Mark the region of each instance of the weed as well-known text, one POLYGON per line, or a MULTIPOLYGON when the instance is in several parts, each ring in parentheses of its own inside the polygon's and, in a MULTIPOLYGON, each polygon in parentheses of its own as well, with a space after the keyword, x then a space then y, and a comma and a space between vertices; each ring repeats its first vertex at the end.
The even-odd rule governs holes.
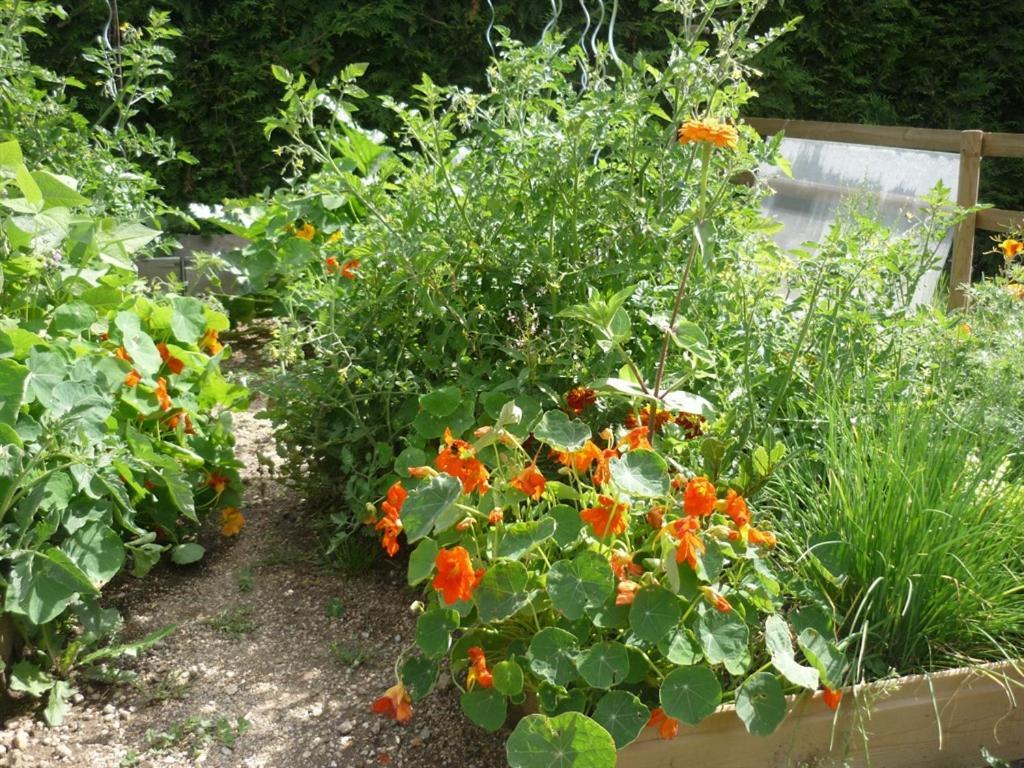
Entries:
POLYGON ((254 587, 254 572, 252 567, 245 567, 236 572, 235 577, 236 584, 240 592, 250 592, 254 587))
POLYGON ((345 611, 345 607, 341 600, 333 596, 328 602, 325 611, 327 617, 336 619, 344 617, 345 611))
POLYGON ((329 646, 330 652, 341 664, 351 667, 358 667, 369 655, 367 649, 360 645, 350 644, 338 641, 332 641, 329 646))
POLYGON ((134 685, 139 694, 142 705, 147 706, 153 703, 182 698, 191 685, 188 674, 180 670, 172 670, 149 686, 137 680, 134 685))
POLYGON ((144 736, 150 749, 164 751, 175 747, 188 751, 194 756, 199 754, 214 740, 228 749, 234 749, 238 738, 251 728, 251 723, 243 717, 238 717, 233 724, 228 717, 223 716, 213 719, 192 715, 173 724, 165 731, 148 730, 144 736))
POLYGON ((217 631, 238 639, 245 635, 250 634, 256 630, 257 626, 252 617, 252 609, 247 606, 233 606, 225 609, 215 616, 204 620, 203 624, 217 631))

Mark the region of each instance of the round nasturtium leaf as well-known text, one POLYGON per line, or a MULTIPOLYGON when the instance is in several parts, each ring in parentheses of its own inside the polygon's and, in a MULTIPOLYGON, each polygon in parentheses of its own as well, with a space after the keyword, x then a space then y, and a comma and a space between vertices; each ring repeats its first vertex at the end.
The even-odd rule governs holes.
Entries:
POLYGON ((194 543, 185 543, 175 546, 171 551, 171 557, 173 562, 179 565, 187 565, 198 561, 205 555, 205 548, 198 544, 194 543))
POLYGON ((507 713, 507 698, 494 688, 477 688, 463 693, 460 699, 460 704, 463 711, 473 723, 488 731, 496 731, 500 729, 505 721, 507 713))
POLYGON ((677 596, 660 586, 652 585, 642 588, 637 592, 629 614, 629 621, 635 635, 640 639, 650 643, 657 643, 677 626, 683 615, 683 605, 677 596))
POLYGON ((632 497, 651 498, 662 496, 668 492, 669 488, 668 466, 665 460, 655 452, 647 450, 631 451, 621 458, 612 460, 609 466, 612 483, 622 492, 632 497))
POLYGON ((524 677, 522 669, 515 660, 509 659, 500 662, 495 665, 492 672, 494 688, 508 696, 517 696, 523 691, 524 677))
POLYGON ((629 670, 624 683, 628 685, 633 685, 638 684, 646 680, 653 670, 653 665, 649 657, 641 650, 628 644, 626 647, 629 660, 629 670))
POLYGON ((592 687, 603 689, 609 689, 624 681, 629 671, 629 658, 625 645, 614 641, 606 641, 597 643, 581 653, 577 660, 577 668, 582 678, 592 687))
POLYGON ((649 720, 650 713, 647 707, 634 695, 625 691, 610 691, 599 700, 593 712, 593 719, 610 733, 617 749, 622 749, 638 737, 649 720))
POLYGON ((660 692, 661 705, 667 715, 689 725, 696 725, 715 711, 722 698, 721 685, 715 673, 705 666, 678 667, 663 680, 660 692))
POLYGON ((584 525, 577 510, 567 505, 558 505, 551 508, 548 513, 551 518, 555 520, 556 526, 554 533, 555 542, 561 549, 566 549, 577 541, 584 525))
POLYGON ((447 475, 439 475, 413 490, 402 507, 402 521, 407 540, 411 543, 427 535, 439 517, 454 505, 462 493, 462 484, 458 479, 447 475))
POLYGON ((575 451, 581 448, 591 436, 591 428, 579 420, 572 420, 562 411, 547 411, 533 429, 534 438, 560 451, 575 451))
POLYGON ((577 675, 575 660, 578 653, 578 639, 568 631, 549 626, 534 636, 530 643, 527 655, 531 670, 536 674, 554 685, 564 686, 576 679, 577 675))
POLYGON ((709 610, 700 617, 697 623, 697 636, 706 659, 711 665, 722 664, 732 674, 742 674, 750 663, 749 642, 749 632, 745 623, 732 612, 725 613, 709 610))
POLYGON ((420 396, 418 402, 420 407, 432 415, 443 418, 451 415, 461 403, 463 399, 463 395, 460 389, 454 385, 441 388, 420 396))
POLYGON ((736 693, 736 712, 751 735, 769 735, 773 733, 786 716, 787 706, 782 687, 777 678, 768 672, 758 672, 746 680, 736 693))
POLYGON ((613 768, 616 764, 616 747, 612 735, 592 719, 575 712, 568 712, 552 717, 541 715, 530 715, 520 721, 507 742, 506 753, 510 768, 613 768))
POLYGON ((436 661, 420 656, 410 656, 403 664, 401 670, 401 678, 412 700, 417 701, 428 695, 433 689, 438 677, 439 667, 436 661))
POLYGON ((447 652, 451 642, 451 633, 459 626, 460 620, 458 612, 452 609, 436 607, 425 612, 418 618, 415 635, 416 643, 428 658, 438 658, 447 652))
POLYGON ((658 642, 658 650, 672 663, 681 666, 686 666, 698 663, 704 657, 691 633, 686 627, 678 627, 658 642))
POLYGON ((433 572, 436 557, 439 550, 437 543, 429 538, 424 538, 410 554, 408 568, 408 582, 410 586, 414 586, 427 579, 433 572))
POLYGON ((529 598, 526 589, 528 574, 525 565, 514 561, 500 561, 488 568, 482 580, 474 592, 474 598, 478 609, 480 621, 486 623, 502 620, 513 615, 526 604, 529 598))
POLYGON ((583 552, 572 561, 562 560, 554 563, 548 573, 547 590, 553 606, 569 619, 574 621, 584 617, 586 608, 598 606, 605 602, 614 592, 614 577, 607 559, 596 552, 588 550, 583 552))

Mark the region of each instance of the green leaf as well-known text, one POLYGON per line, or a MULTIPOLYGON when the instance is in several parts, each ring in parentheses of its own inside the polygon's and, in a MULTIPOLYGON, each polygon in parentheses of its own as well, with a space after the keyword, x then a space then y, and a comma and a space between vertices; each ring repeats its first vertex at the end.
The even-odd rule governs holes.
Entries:
POLYGON ((533 430, 534 438, 560 451, 574 451, 580 449, 591 436, 591 428, 579 420, 572 420, 562 411, 553 410, 545 413, 533 430))
POLYGON ((139 317, 132 312, 122 311, 116 315, 115 324, 122 334, 122 342, 128 355, 132 358, 132 366, 145 376, 152 376, 157 373, 162 364, 159 353, 152 339, 142 330, 139 317))
POLYGON ((396 459, 395 466, 395 472, 403 477, 409 477, 409 468, 424 466, 427 462, 426 454, 421 449, 413 447, 408 447, 401 452, 396 459))
POLYGON ((89 305, 82 302, 73 302, 59 306, 55 311, 52 326, 55 333, 66 332, 77 334, 85 331, 96 321, 97 315, 94 309, 89 305))
POLYGON ((41 193, 46 208, 64 207, 68 208, 82 206, 89 204, 89 199, 79 194, 72 184, 71 180, 66 177, 60 177, 44 171, 33 171, 31 175, 41 193))
POLYGON ((24 397, 26 383, 29 373, 28 368, 10 359, 1 359, 0 364, 0 422, 11 424, 15 421, 24 397))
POLYGON ((815 668, 819 674, 821 684, 834 689, 841 687, 846 672, 847 664, 844 654, 834 643, 812 627, 808 627, 801 632, 797 640, 798 645, 806 658, 815 668))
POLYGON ((429 578, 434 569, 436 557, 439 550, 437 543, 429 538, 424 538, 410 555, 408 569, 408 585, 414 586, 429 578))
POLYGON ((667 410, 703 415, 707 417, 712 417, 716 411, 709 401, 702 397, 685 391, 678 390, 664 393, 660 398, 667 410))
POLYGON ((545 517, 535 521, 528 521, 511 523, 504 526, 501 531, 501 538, 498 545, 497 556, 517 560, 534 547, 552 537, 556 529, 556 520, 551 517, 545 517))
POLYGON ((524 673, 518 663, 512 659, 499 662, 492 670, 494 688, 503 694, 509 696, 517 696, 522 693, 524 684, 524 673))
POLYGON ((819 673, 817 669, 801 665, 796 661, 791 639, 789 627, 785 619, 778 615, 772 615, 767 618, 765 626, 765 642, 771 656, 772 664, 779 673, 792 684, 814 691, 819 687, 819 673))
POLYGON ((767 450, 762 446, 758 446, 754 452, 752 458, 753 469, 757 476, 763 478, 768 474, 771 466, 771 462, 767 450))
POLYGON ((189 297, 172 297, 170 301, 173 309, 170 326, 172 332, 177 340, 186 345, 196 344, 204 335, 206 328, 205 308, 202 302, 197 299, 189 297))
POLYGON ((451 509, 463 491, 460 479, 445 475, 440 475, 431 478, 428 482, 411 491, 402 509, 402 522, 407 539, 411 544, 427 535, 440 517, 451 509))
POLYGON ((53 686, 54 680, 50 675, 31 662, 23 660, 18 662, 11 668, 9 682, 9 686, 12 691, 23 692, 35 697, 40 697, 53 686))
POLYGON ((593 719, 611 735, 617 749, 622 749, 638 737, 648 722, 650 715, 648 708, 634 695, 625 691, 612 691, 607 693, 598 701, 593 713, 593 719))
POLYGON ((782 687, 775 676, 767 672, 758 672, 746 680, 737 692, 735 710, 751 735, 767 736, 773 733, 785 718, 787 711, 787 706, 782 687))
POLYGON ((550 509, 548 514, 555 522, 556 526, 553 536, 560 549, 565 549, 577 541, 584 525, 577 510, 567 505, 559 505, 550 509))
POLYGON ((722 689, 719 680, 711 669, 703 665, 678 668, 669 673, 661 684, 660 699, 662 707, 667 715, 689 725, 696 725, 715 711, 722 699, 722 689))
POLYGON ((50 690, 47 704, 44 710, 44 718, 49 726, 54 727, 61 725, 68 711, 68 700, 75 691, 68 682, 58 679, 50 690))
POLYGON ((506 745, 506 753, 510 768, 615 768, 617 756, 615 742, 610 733, 593 720, 577 712, 567 712, 553 717, 536 714, 525 717, 517 725, 506 745))
POLYGON ((460 625, 460 618, 458 612, 453 609, 435 607, 420 615, 417 621, 415 635, 416 643, 427 657, 433 659, 438 658, 446 653, 451 643, 451 634, 460 625))
POLYGON ((110 527, 100 521, 93 521, 80 528, 67 540, 60 547, 89 578, 97 589, 101 587, 117 574, 123 566, 125 558, 124 548, 120 536, 110 527))
MULTIPOLYGON (((66 378, 68 370, 67 365, 63 357, 55 352, 44 352, 34 348, 29 354, 26 362, 29 372, 25 385, 25 402, 37 401, 48 408, 52 408, 56 402, 55 389, 66 378)), ((74 403, 67 403, 65 409, 69 408, 74 403)))
POLYGON ((448 386, 420 396, 418 400, 420 407, 434 416, 443 418, 453 414, 463 400, 463 394, 460 388, 456 386, 448 386))
POLYGON ((60 616, 79 593, 94 593, 95 589, 84 573, 59 550, 53 549, 46 553, 26 552, 13 557, 5 600, 5 610, 20 614, 37 626, 46 624, 60 616))
POLYGON ((706 659, 710 665, 721 664, 732 674, 741 674, 749 666, 750 656, 748 647, 749 633, 747 626, 734 612, 725 613, 709 610, 699 617, 697 624, 697 635, 706 659))
POLYGON ((421 700, 433 690, 439 674, 439 666, 436 661, 420 656, 410 656, 403 664, 401 670, 401 679, 413 701, 421 700))
POLYGON ((685 627, 680 627, 659 639, 657 648, 670 662, 677 665, 686 666, 697 664, 704 656, 690 630, 685 627))
POLYGON ((652 644, 657 643, 670 633, 679 623, 683 614, 683 604, 677 596, 660 586, 651 585, 642 588, 637 592, 629 613, 629 624, 638 638, 652 644))
POLYGON ((578 653, 578 641, 575 635, 563 629, 552 627, 548 627, 535 634, 529 645, 527 657, 531 670, 540 677, 557 686, 565 686, 577 678, 577 671, 575 660, 578 653))
POLYGON ((487 731, 493 732, 499 730, 504 724, 507 713, 507 698, 494 688, 478 688, 463 693, 460 698, 460 704, 463 711, 472 722, 487 731))
POLYGON ((179 565, 185 565, 194 563, 200 560, 205 554, 205 548, 198 544, 194 543, 186 543, 175 546, 171 551, 171 558, 173 562, 179 565))
POLYGON ((11 140, 10 141, 0 142, 0 167, 4 167, 10 169, 22 165, 24 161, 21 149, 17 141, 11 140))
POLYGON ((588 549, 571 561, 563 560, 555 562, 549 571, 547 579, 547 590, 554 608, 571 620, 578 620, 584 616, 586 608, 600 606, 614 591, 614 577, 608 562, 604 557, 588 549))
POLYGON ((623 682, 629 671, 629 659, 625 646, 619 642, 611 641, 603 641, 595 644, 581 653, 577 659, 577 668, 582 678, 592 687, 603 689, 609 689, 623 682))
POLYGON ((661 496, 667 493, 669 489, 668 464, 662 457, 652 450, 629 451, 625 456, 610 461, 610 471, 612 482, 623 492, 633 497, 650 498, 661 496))
POLYGON ((499 561, 486 570, 484 577, 474 592, 474 600, 477 606, 480 621, 486 623, 503 620, 513 615, 527 604, 529 597, 525 590, 528 580, 528 572, 523 564, 513 561, 499 561))

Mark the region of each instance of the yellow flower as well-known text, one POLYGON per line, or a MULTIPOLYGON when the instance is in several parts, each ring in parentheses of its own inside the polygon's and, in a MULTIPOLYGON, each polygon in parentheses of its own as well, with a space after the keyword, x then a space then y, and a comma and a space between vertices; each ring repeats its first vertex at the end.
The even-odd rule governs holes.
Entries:
POLYGON ((999 247, 1002 251, 1004 258, 1007 262, 1013 261, 1017 255, 1024 253, 1024 242, 1012 238, 1008 238, 1001 243, 999 247))
POLYGON ((221 510, 221 534, 226 537, 232 537, 237 535, 244 526, 246 522, 245 518, 240 511, 235 507, 226 507, 221 510))
POLYGON ((315 227, 311 224, 307 222, 305 223, 295 231, 295 236, 306 241, 310 241, 315 237, 316 231, 315 227))
POLYGON ((693 142, 704 142, 722 148, 736 149, 738 142, 738 133, 735 127, 710 118, 699 120, 688 120, 679 128, 678 137, 680 144, 685 144, 693 142))

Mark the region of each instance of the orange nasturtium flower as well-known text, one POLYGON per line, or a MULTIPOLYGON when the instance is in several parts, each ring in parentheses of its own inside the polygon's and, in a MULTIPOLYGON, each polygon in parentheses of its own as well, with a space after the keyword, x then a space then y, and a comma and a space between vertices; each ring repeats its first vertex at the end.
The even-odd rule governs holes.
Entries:
POLYGON ((342 277, 351 280, 356 280, 356 275, 355 271, 359 268, 361 261, 357 259, 350 259, 341 266, 340 273, 342 277))
POLYGON ((158 377, 154 392, 159 402, 160 406, 163 411, 168 411, 172 408, 173 404, 167 390, 167 383, 165 377, 158 377))
POLYGON ((580 511, 580 518, 591 526, 595 534, 599 537, 603 537, 610 533, 615 535, 624 533, 628 526, 628 515, 626 511, 629 505, 623 502, 619 503, 607 496, 599 495, 599 502, 597 507, 588 508, 580 511))
POLYGON ((576 386, 569 390, 566 396, 566 400, 568 408, 574 415, 581 415, 583 412, 596 403, 597 397, 596 392, 592 388, 581 386, 576 386))
POLYGON ((184 418, 184 430, 186 434, 194 434, 194 428, 189 414, 185 412, 180 412, 172 415, 167 419, 167 426, 171 429, 176 429, 183 418, 184 418))
MULTIPOLYGON (((625 426, 630 429, 634 429, 640 426, 650 426, 650 408, 646 406, 641 411, 638 417, 632 410, 628 413, 625 419, 625 426)), ((663 426, 668 422, 672 420, 672 414, 667 411, 658 409, 656 413, 655 418, 655 427, 656 431, 660 431, 663 426)))
POLYGON ((245 525, 246 520, 242 513, 235 507, 226 507, 221 510, 221 534, 226 537, 231 537, 237 535, 245 525))
POLYGON ((700 589, 707 602, 720 612, 726 613, 732 610, 731 605, 725 597, 710 586, 701 586, 700 589))
POLYGON ((334 256, 330 256, 326 258, 324 263, 325 269, 329 274, 337 274, 340 268, 338 260, 334 256))
POLYGON ((493 526, 502 523, 504 519, 504 511, 500 508, 494 508, 488 516, 488 523, 493 526))
POLYGON ((687 515, 693 517, 702 517, 710 515, 714 511, 717 499, 715 486, 705 477, 696 477, 688 481, 684 493, 684 510, 687 515))
POLYGON ((771 531, 761 531, 749 526, 747 532, 747 543, 754 545, 761 545, 770 548, 776 547, 777 542, 776 536, 771 531))
POLYGON ((468 649, 468 654, 471 664, 467 674, 466 689, 470 690, 476 685, 482 688, 489 688, 493 687, 493 676, 491 671, 487 666, 485 653, 482 648, 477 645, 468 649))
POLYGON ((564 466, 570 466, 578 473, 582 474, 588 472, 595 461, 600 462, 604 455, 602 450, 591 440, 587 440, 583 447, 576 451, 568 452, 555 452, 554 459, 564 466))
POLYGON ((124 382, 124 386, 131 388, 137 386, 141 379, 141 376, 137 370, 133 369, 125 376, 124 382))
POLYGON ((698 535, 700 525, 697 517, 685 517, 669 524, 669 530, 678 543, 676 553, 676 563, 687 562, 695 571, 697 566, 696 554, 704 554, 706 547, 698 535))
POLYGON ((170 351, 166 344, 161 342, 156 345, 161 359, 172 373, 176 375, 181 373, 185 365, 183 361, 171 355, 170 351))
POLYGON ((435 465, 439 470, 459 479, 466 494, 476 492, 485 493, 490 490, 489 479, 489 473, 482 463, 475 456, 473 449, 468 442, 458 439, 454 439, 450 429, 446 427, 444 435, 445 446, 441 449, 435 461, 435 465))
POLYGON ((460 601, 470 600, 474 589, 478 585, 484 574, 484 568, 474 571, 469 553, 466 549, 460 546, 449 549, 441 549, 434 560, 437 571, 433 583, 435 590, 440 591, 446 605, 452 605, 460 601))
POLYGON ((686 144, 694 142, 703 142, 721 148, 735 149, 738 143, 738 133, 735 127, 710 118, 698 120, 688 120, 679 128, 678 137, 680 144, 686 144))
POLYGON ((1013 261, 1016 257, 1024 252, 1024 242, 1012 238, 1008 238, 1000 243, 1000 248, 1002 251, 1004 258, 1007 262, 1013 261))
POLYGON ((707 425, 707 421, 702 415, 684 412, 680 412, 675 419, 675 423, 683 430, 686 435, 687 439, 693 439, 704 434, 707 425))
POLYGON ((664 524, 664 510, 661 506, 651 507, 646 516, 646 520, 650 526, 656 530, 660 530, 664 524))
POLYGON ((641 575, 644 571, 643 567, 633 562, 633 556, 621 550, 616 549, 611 552, 609 559, 613 573, 618 580, 626 580, 627 574, 633 576, 641 575))
POLYGON ((650 431, 648 426, 639 426, 626 433, 623 437, 622 442, 626 443, 632 451, 643 450, 650 450, 652 447, 648 437, 650 431))
POLYGON ((384 695, 376 700, 372 706, 372 711, 390 718, 399 723, 404 723, 411 719, 413 712, 411 699, 403 684, 399 682, 387 690, 384 695))
POLYGON ((546 481, 543 474, 538 470, 535 463, 530 463, 514 478, 510 481, 510 485, 534 500, 539 500, 543 493, 546 485, 546 481))
POLYGON ((295 237, 308 241, 310 241, 315 237, 316 231, 315 227, 306 221, 300 228, 295 229, 294 233, 295 237))
POLYGON ((219 332, 215 329, 211 328, 206 330, 199 344, 209 355, 214 356, 218 354, 223 350, 223 346, 219 340, 219 332))
POLYGON ((742 528, 748 525, 750 521, 749 511, 744 498, 735 491, 730 489, 724 502, 724 512, 729 517, 738 528, 742 528))
POLYGON ((230 478, 214 471, 209 474, 206 485, 209 486, 218 496, 226 490, 230 483, 230 478))
POLYGON ((679 721, 673 718, 667 716, 663 709, 659 707, 652 711, 646 727, 658 727, 661 739, 668 740, 675 738, 678 734, 679 728, 679 721))
POLYGON ((832 711, 836 711, 839 707, 842 696, 842 689, 831 689, 826 686, 823 690, 823 699, 825 703, 832 711))
POLYGON ((641 587, 641 585, 631 580, 623 580, 618 583, 615 603, 617 606, 632 605, 635 599, 636 593, 641 587))
POLYGON ((594 483, 601 487, 610 481, 610 460, 613 458, 618 458, 620 454, 617 448, 610 448, 602 451, 600 456, 597 460, 592 476, 594 483))
POLYGON ((124 361, 129 363, 133 362, 132 358, 127 352, 124 346, 120 346, 114 353, 117 358, 124 361))
POLYGON ((400 513, 408 494, 400 482, 395 483, 388 489, 385 500, 380 506, 385 516, 375 524, 375 530, 383 531, 381 545, 390 557, 394 557, 398 553, 399 547, 397 540, 403 529, 403 525, 400 519, 400 513))

